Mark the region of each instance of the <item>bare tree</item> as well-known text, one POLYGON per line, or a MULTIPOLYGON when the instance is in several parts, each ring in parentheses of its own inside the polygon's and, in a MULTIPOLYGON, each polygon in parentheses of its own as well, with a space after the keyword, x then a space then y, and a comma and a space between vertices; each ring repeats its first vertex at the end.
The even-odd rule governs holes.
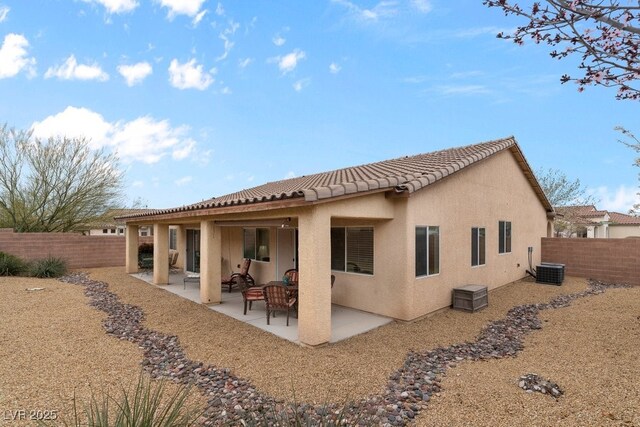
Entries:
MULTIPOLYGON (((626 140, 617 140, 628 147, 632 149, 637 153, 640 153, 640 139, 633 133, 627 129, 618 125, 615 129, 616 130, 622 133, 626 140)), ((629 214, 640 215, 640 203, 633 205, 633 208, 629 210, 629 214)), ((640 167, 640 157, 637 157, 634 161, 634 166, 640 167)), ((640 196, 640 192, 636 194, 640 196)), ((639 175, 639 181, 640 179, 640 173, 639 175)))
POLYGON ((533 3, 525 9, 516 3, 505 0, 484 0, 483 4, 489 7, 497 7, 502 9, 506 15, 514 15, 526 18, 529 22, 517 28, 513 34, 498 33, 499 38, 511 39, 521 46, 528 37, 536 43, 545 43, 550 46, 561 48, 550 52, 551 57, 561 59, 576 54, 581 56, 580 69, 584 71, 584 76, 576 78, 566 74, 561 77, 561 82, 575 81, 579 86, 579 91, 592 84, 618 88, 616 98, 640 100, 640 89, 635 83, 640 77, 640 60, 638 56, 640 49, 640 3, 636 1, 604 0, 547 0, 533 3))
POLYGON ((591 196, 587 194, 587 189, 583 187, 579 179, 571 180, 561 170, 551 169, 539 169, 536 174, 538 180, 548 199, 553 206, 587 205, 596 203, 596 200, 591 196))
POLYGON ((119 169, 118 157, 100 150, 91 150, 85 138, 51 138, 46 142, 32 137, 30 132, 10 129, 5 125, 0 128, 0 226, 12 228, 20 232, 59 232, 72 231, 76 226, 90 222, 101 215, 106 209, 120 204, 122 195, 123 172, 119 169))

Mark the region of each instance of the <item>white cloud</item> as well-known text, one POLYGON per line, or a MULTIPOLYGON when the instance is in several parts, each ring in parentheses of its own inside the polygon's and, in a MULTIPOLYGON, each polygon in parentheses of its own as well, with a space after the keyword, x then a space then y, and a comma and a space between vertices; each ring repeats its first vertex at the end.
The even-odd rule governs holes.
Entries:
POLYGON ((183 177, 174 181, 175 185, 179 186, 183 186, 187 184, 193 180, 192 176, 186 176, 184 177, 183 177))
POLYGON ((10 11, 10 9, 8 6, 0 5, 0 23, 6 20, 10 11))
POLYGON ((152 66, 147 62, 141 62, 131 65, 121 65, 117 67, 118 72, 124 77, 128 86, 133 86, 140 83, 147 77, 152 73, 152 66))
POLYGON ((230 19, 229 25, 226 29, 219 34, 219 38, 223 41, 224 52, 215 59, 218 61, 226 59, 229 53, 235 44, 229 37, 233 35, 237 30, 240 26, 240 24, 230 19))
POLYGON ((394 16, 398 14, 398 1, 379 1, 374 7, 369 9, 363 8, 347 0, 332 0, 332 2, 341 5, 346 8, 355 19, 362 22, 375 22, 383 18, 386 18, 394 16))
POLYGON ((440 86, 436 86, 434 89, 444 95, 468 95, 487 94, 491 92, 486 86, 482 85, 442 85, 440 86))
POLYGON ((241 68, 246 68, 252 61, 253 63, 253 59, 248 57, 249 58, 245 58, 238 61, 238 66, 241 68))
POLYGON ((34 122, 31 128, 35 137, 45 139, 54 136, 85 137, 91 139, 90 146, 95 149, 110 145, 109 139, 115 128, 114 124, 108 122, 104 120, 103 116, 88 109, 69 106, 64 111, 54 115, 49 116, 40 122, 34 122))
POLYGON ((222 4, 223 3, 218 2, 217 6, 215 11, 216 15, 220 16, 224 16, 225 12, 224 8, 222 4))
POLYGON ((335 63, 331 63, 329 66, 329 69, 330 73, 335 74, 339 73, 340 72, 342 68, 339 64, 335 63))
POLYGON ((24 70, 31 77, 35 76, 35 68, 36 62, 35 58, 28 56, 27 51, 29 44, 28 40, 23 35, 11 33, 5 36, 2 46, 0 46, 0 79, 17 76, 16 75, 24 70))
POLYGON ((310 78, 303 78, 305 79, 301 79, 293 83, 293 85, 292 85, 295 91, 298 92, 302 91, 302 89, 309 85, 311 80, 310 78))
POLYGON ((100 4, 105 7, 108 12, 112 14, 116 14, 130 12, 140 5, 136 0, 83 0, 84 2, 89 3, 96 3, 100 4))
POLYGON ((225 95, 229 95, 232 94, 232 90, 227 86, 226 86, 221 89, 221 93, 225 95))
POLYGON ((62 80, 92 80, 105 81, 109 79, 109 75, 101 69, 101 67, 97 64, 78 64, 78 63, 74 55, 70 55, 62 65, 55 67, 50 67, 45 74, 45 78, 49 78, 56 77, 62 80))
POLYGON ((284 56, 279 56, 271 59, 272 62, 277 62, 280 70, 284 75, 294 70, 297 66, 299 61, 305 58, 306 56, 305 52, 298 49, 295 49, 294 51, 284 56))
POLYGON ((418 11, 422 13, 429 13, 432 9, 433 7, 430 1, 431 0, 411 0, 411 3, 414 8, 418 11))
POLYGON ((591 189, 587 192, 600 200, 598 208, 611 211, 626 213, 636 204, 640 203, 640 196, 637 194, 640 190, 638 187, 628 187, 624 185, 620 185, 617 189, 610 189, 606 186, 600 186, 595 189, 591 189))
POLYGON ((297 176, 294 171, 290 171, 284 176, 284 180, 285 179, 295 178, 297 176))
POLYGON ((286 43, 286 39, 281 36, 282 35, 276 34, 272 39, 273 44, 279 47, 285 44, 286 43))
POLYGON ((193 18, 193 17, 197 16, 205 0, 158 0, 161 6, 165 7, 169 9, 168 14, 168 19, 173 19, 177 15, 186 15, 193 18))
POLYGON ((207 10, 203 10, 197 14, 193 19, 192 21, 192 25, 195 27, 197 27, 208 11, 207 10))
POLYGON ((85 137, 91 139, 90 146, 94 149, 109 148, 116 152, 122 160, 127 162, 138 161, 149 164, 157 162, 164 157, 169 155, 177 161, 186 158, 195 153, 196 142, 187 135, 189 130, 187 126, 172 127, 168 120, 156 120, 149 116, 143 116, 128 122, 123 121, 109 122, 100 114, 85 108, 78 108, 69 106, 63 112, 50 116, 39 122, 34 122, 31 128, 35 137, 46 139, 52 136, 85 137))
POLYGON ((144 187, 144 181, 138 180, 136 180, 130 185, 135 188, 140 188, 144 187))
POLYGON ((170 64, 169 71, 171 85, 179 89, 191 89, 206 90, 214 81, 214 76, 203 70, 203 64, 196 64, 196 60, 192 59, 188 62, 183 64, 179 63, 177 59, 173 59, 170 64))

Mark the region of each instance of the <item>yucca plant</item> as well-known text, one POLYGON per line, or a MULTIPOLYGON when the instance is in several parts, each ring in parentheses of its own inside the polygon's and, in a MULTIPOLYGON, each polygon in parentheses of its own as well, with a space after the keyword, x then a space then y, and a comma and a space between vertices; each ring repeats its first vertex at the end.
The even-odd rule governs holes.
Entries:
POLYGON ((27 268, 27 264, 23 260, 16 256, 2 252, 0 252, 0 276, 14 276, 19 275, 25 272, 27 268))
POLYGON ((31 265, 30 272, 32 276, 40 278, 55 278, 63 276, 67 271, 67 265, 64 259, 48 256, 47 258, 36 260, 31 265))
MULTIPOLYGON (((92 392, 90 403, 84 407, 83 411, 79 413, 75 396, 73 400, 73 421, 61 420, 64 426, 78 427, 82 426, 95 427, 186 427, 195 425, 202 412, 186 405, 190 392, 190 387, 181 385, 172 394, 167 394, 166 380, 153 381, 141 373, 133 390, 122 389, 120 396, 116 397, 104 391, 101 396, 97 396, 92 392)), ((41 426, 51 426, 55 424, 40 423, 41 426)))

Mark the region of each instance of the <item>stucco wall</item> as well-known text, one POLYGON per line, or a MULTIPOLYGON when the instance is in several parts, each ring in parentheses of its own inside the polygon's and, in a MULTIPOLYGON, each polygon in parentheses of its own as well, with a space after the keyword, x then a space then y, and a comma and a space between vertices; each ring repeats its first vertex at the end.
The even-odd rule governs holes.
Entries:
POLYGON ((405 232, 409 239, 410 253, 406 260, 406 275, 412 279, 404 286, 412 287, 410 319, 450 305, 452 288, 469 284, 485 285, 492 289, 524 277, 528 266, 528 246, 533 247, 533 263, 539 262, 541 256, 540 239, 547 234, 547 220, 544 208, 509 151, 505 151, 462 171, 412 196, 409 201, 405 232), (414 236, 416 226, 440 226, 440 274, 432 276, 415 278, 414 236), (486 262, 484 266, 471 267, 471 227, 486 227, 486 262), (498 224, 499 220, 512 221, 512 252, 505 254, 498 254, 498 224))
POLYGON ((640 237, 640 226, 636 225, 609 225, 609 238, 617 238, 636 237, 640 237))

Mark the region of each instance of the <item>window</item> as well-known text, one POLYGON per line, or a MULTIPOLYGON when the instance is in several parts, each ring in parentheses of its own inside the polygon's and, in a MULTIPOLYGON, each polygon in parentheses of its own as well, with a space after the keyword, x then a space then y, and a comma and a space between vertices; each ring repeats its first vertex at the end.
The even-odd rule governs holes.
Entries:
POLYGON ((485 265, 485 237, 486 233, 485 228, 477 227, 473 227, 471 235, 471 265, 474 266, 485 265))
POLYGON ((172 228, 170 229, 169 230, 169 249, 173 250, 177 250, 177 229, 173 228, 172 228))
POLYGON ((108 234, 108 229, 104 229, 102 230, 103 234, 108 234))
POLYGON ((416 273, 416 277, 421 276, 426 276, 439 274, 439 227, 435 226, 430 226, 428 227, 416 227, 416 244, 415 249, 416 273))
POLYGON ((502 254, 507 253, 511 253, 511 243, 512 227, 510 221, 499 221, 499 253, 502 254))
POLYGON ((244 247, 243 252, 244 258, 247 258, 259 261, 263 261, 267 262, 270 261, 269 250, 269 229, 263 228, 247 228, 243 230, 244 232, 244 247))
POLYGON ((373 260, 373 250, 374 244, 372 227, 331 227, 331 266, 332 270, 358 273, 372 275, 374 271, 373 260))
POLYGON ((113 234, 117 233, 116 232, 116 229, 110 229, 110 233, 113 234))

